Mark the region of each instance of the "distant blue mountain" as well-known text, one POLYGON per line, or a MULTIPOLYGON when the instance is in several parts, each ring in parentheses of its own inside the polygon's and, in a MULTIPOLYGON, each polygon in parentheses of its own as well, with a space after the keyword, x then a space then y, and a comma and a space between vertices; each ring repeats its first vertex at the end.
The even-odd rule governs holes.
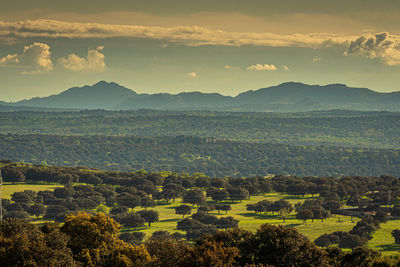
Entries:
POLYGON ((103 81, 101 81, 91 86, 74 87, 64 91, 60 94, 47 97, 30 99, 17 102, 16 105, 52 108, 62 108, 85 109, 112 109, 117 105, 129 98, 137 95, 136 92, 112 82, 110 83, 103 81))
POLYGON ((243 92, 235 97, 226 96, 216 93, 186 92, 175 94, 138 94, 132 90, 111 82, 101 81, 91 86, 73 87, 57 95, 20 101, 11 105, 16 106, 47 108, 92 109, 121 110, 154 109, 183 110, 199 110, 244 111, 276 111, 280 112, 295 111, 305 111, 335 109, 366 110, 377 110, 400 111, 400 92, 386 93, 379 93, 366 88, 354 88, 341 84, 331 84, 323 86, 317 85, 310 85, 294 82, 285 83, 275 86, 243 92))

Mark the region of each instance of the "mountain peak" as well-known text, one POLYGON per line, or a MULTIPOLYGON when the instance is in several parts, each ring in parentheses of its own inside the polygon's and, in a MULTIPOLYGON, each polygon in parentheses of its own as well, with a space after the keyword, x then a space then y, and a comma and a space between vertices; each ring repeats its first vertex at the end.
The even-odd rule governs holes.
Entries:
POLYGON ((30 106, 48 107, 55 108, 67 108, 90 109, 111 109, 116 105, 128 98, 137 95, 134 91, 113 82, 107 82, 103 80, 92 85, 88 85, 81 87, 74 87, 66 90, 57 95, 41 98, 35 98, 18 102, 17 105, 30 106))
POLYGON ((108 82, 104 80, 102 80, 92 85, 92 87, 99 86, 119 86, 124 87, 114 82, 108 82))

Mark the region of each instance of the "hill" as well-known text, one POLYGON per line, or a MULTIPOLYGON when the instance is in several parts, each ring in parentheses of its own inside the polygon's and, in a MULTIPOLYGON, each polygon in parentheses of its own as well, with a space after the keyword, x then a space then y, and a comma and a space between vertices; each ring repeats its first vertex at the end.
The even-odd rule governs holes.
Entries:
POLYGON ((110 83, 103 81, 101 81, 91 86, 73 87, 57 95, 53 95, 48 97, 30 99, 17 102, 16 105, 21 106, 56 108, 90 109, 113 109, 114 107, 128 98, 136 95, 136 92, 112 82, 110 83))
POLYGON ((20 101, 12 105, 22 106, 56 108, 93 109, 118 110, 157 109, 166 110, 209 110, 250 112, 248 111, 267 112, 292 112, 337 109, 360 110, 377 110, 400 111, 400 92, 386 93, 379 93, 366 88, 352 88, 343 84, 315 85, 310 85, 294 82, 285 83, 275 86, 243 92, 235 97, 226 96, 216 93, 186 92, 175 94, 164 93, 160 94, 138 94, 129 89, 112 82, 102 81, 91 86, 77 87, 71 88, 57 95, 20 101))

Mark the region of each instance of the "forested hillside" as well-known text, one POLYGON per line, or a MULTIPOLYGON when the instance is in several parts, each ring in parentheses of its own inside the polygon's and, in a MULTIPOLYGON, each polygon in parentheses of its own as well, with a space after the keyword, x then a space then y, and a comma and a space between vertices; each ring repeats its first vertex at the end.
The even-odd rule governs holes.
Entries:
POLYGON ((117 170, 130 171, 144 169, 151 171, 157 171, 164 170, 189 173, 202 172, 210 176, 244 176, 272 174, 288 174, 304 176, 332 176, 349 175, 378 176, 384 174, 400 176, 400 154, 398 150, 385 150, 361 148, 295 146, 283 144, 267 144, 225 141, 218 139, 180 136, 174 137, 83 136, 35 135, 22 135, 10 134, 0 136, 0 154, 3 158, 34 163, 42 163, 73 166, 82 165, 110 170, 117 170))
POLYGON ((227 113, 199 111, 195 112, 160 111, 147 110, 124 112, 96 111, 66 112, 0 112, 0 133, 39 134, 86 135, 118 135, 141 136, 172 136, 183 135, 224 138, 234 141, 239 141, 269 143, 284 143, 294 145, 318 145, 364 147, 400 149, 400 117, 399 113, 379 112, 333 111, 326 111, 303 113, 227 113))

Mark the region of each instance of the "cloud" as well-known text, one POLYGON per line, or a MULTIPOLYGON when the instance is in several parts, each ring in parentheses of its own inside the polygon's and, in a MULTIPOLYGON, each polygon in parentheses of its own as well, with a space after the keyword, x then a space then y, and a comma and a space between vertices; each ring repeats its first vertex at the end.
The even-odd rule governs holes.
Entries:
POLYGON ((390 66, 396 66, 400 65, 400 36, 390 36, 388 32, 384 32, 374 35, 364 35, 351 42, 347 49, 344 53, 345 56, 352 55, 360 55, 369 58, 373 59, 377 58, 384 64, 390 66))
POLYGON ((247 70, 264 71, 273 71, 277 70, 277 67, 275 65, 271 64, 270 65, 268 64, 254 64, 256 65, 252 65, 248 67, 247 66, 247 70))
POLYGON ((191 73, 187 73, 186 76, 191 78, 195 78, 199 77, 197 73, 195 72, 189 72, 191 73))
POLYGON ((35 42, 35 43, 25 46, 23 52, 20 54, 10 54, 0 59, 0 65, 3 66, 20 67, 28 69, 22 72, 24 74, 34 74, 49 71, 53 69, 53 64, 51 58, 50 46, 44 43, 35 42))
POLYGON ((313 33, 305 34, 301 33, 289 34, 280 34, 264 32, 234 32, 210 29, 205 27, 191 26, 158 27, 152 26, 122 25, 91 23, 86 23, 66 22, 54 20, 41 20, 30 20, 14 22, 10 22, 0 21, 0 38, 6 39, 15 38, 78 38, 82 39, 93 38, 143 38, 163 40, 169 42, 175 42, 193 46, 206 45, 236 46, 249 45, 260 46, 289 47, 308 47, 315 48, 333 45, 347 45, 358 36, 348 36, 329 33, 313 33))
POLYGON ((237 67, 229 65, 225 65, 224 68, 224 69, 233 70, 239 70, 240 68, 241 67, 237 67))
POLYGON ((75 54, 71 54, 65 57, 58 59, 58 64, 64 68, 69 70, 76 71, 87 71, 100 72, 105 70, 106 66, 105 61, 104 62, 105 57, 103 53, 101 52, 104 48, 104 46, 100 46, 95 49, 89 49, 88 52, 87 58, 83 58, 75 54))
POLYGON ((0 59, 0 64, 5 64, 3 65, 10 64, 18 64, 20 62, 19 59, 19 55, 17 54, 10 54, 0 59))
POLYGON ((313 64, 314 63, 318 62, 322 60, 319 56, 314 56, 314 58, 312 60, 313 64))
POLYGON ((283 64, 282 69, 285 71, 289 71, 290 70, 288 66, 284 65, 283 64))

